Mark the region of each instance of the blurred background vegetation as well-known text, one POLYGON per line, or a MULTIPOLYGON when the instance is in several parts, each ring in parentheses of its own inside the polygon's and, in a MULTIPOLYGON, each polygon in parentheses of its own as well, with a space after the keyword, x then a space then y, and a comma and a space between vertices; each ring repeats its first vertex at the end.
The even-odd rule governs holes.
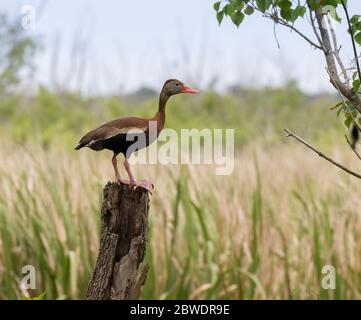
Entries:
MULTIPOLYGON (((336 103, 335 97, 325 94, 310 96, 300 91, 294 82, 282 88, 266 88, 259 90, 235 87, 225 94, 220 94, 205 90, 200 96, 193 99, 181 96, 170 101, 167 110, 167 121, 166 126, 178 130, 182 128, 235 128, 235 143, 239 147, 245 144, 263 141, 268 145, 278 142, 284 141, 282 129, 287 126, 306 136, 327 141, 331 141, 343 132, 342 124, 328 108, 336 103)), ((150 117, 156 112, 158 101, 157 93, 149 90, 145 97, 139 92, 124 96, 95 97, 87 98, 75 93, 70 92, 59 94, 52 92, 44 87, 40 87, 37 93, 31 96, 24 96, 18 93, 3 95, 0 102, 1 120, 2 125, 0 129, 2 136, 6 137, 19 144, 36 143, 46 148, 49 144, 53 143, 64 148, 71 148, 84 132, 110 119, 131 115, 150 117)))

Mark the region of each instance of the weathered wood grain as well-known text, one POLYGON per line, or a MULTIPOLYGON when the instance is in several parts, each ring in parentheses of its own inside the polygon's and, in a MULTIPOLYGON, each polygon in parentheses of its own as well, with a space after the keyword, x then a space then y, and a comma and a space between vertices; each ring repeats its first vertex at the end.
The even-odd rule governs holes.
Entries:
POLYGON ((127 185, 109 182, 105 187, 103 193, 103 203, 101 213, 101 231, 99 251, 97 261, 87 291, 87 299, 91 300, 126 299, 137 299, 144 284, 147 276, 148 266, 142 264, 145 255, 148 233, 149 194, 146 190, 142 188, 132 189, 127 185))

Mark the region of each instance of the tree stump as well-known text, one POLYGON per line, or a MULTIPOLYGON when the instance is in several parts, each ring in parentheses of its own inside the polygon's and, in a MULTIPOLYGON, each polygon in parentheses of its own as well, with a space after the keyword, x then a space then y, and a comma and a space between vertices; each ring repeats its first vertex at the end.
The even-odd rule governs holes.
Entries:
POLYGON ((108 182, 103 191, 103 201, 101 213, 101 230, 99 252, 95 268, 88 286, 87 295, 87 300, 103 300, 136 299, 139 297, 140 291, 145 282, 148 269, 147 265, 141 265, 145 255, 147 241, 148 225, 149 197, 148 192, 142 188, 138 188, 134 190, 127 185, 112 182, 108 182))

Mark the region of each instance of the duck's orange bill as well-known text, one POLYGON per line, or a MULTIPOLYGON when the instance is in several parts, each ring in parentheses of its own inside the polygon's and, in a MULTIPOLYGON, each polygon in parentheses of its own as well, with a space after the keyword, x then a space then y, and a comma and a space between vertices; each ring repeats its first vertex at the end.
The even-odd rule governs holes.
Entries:
POLYGON ((182 92, 185 93, 199 93, 200 91, 194 88, 191 88, 186 85, 183 85, 182 92))

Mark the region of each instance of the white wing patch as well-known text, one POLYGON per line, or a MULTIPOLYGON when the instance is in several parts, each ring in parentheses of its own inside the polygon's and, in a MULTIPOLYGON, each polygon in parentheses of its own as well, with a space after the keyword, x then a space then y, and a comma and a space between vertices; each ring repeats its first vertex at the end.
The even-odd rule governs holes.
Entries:
POLYGON ((138 134, 144 133, 148 128, 149 127, 137 127, 133 126, 135 127, 125 127, 117 130, 119 131, 115 134, 121 134, 121 133, 125 134, 129 133, 138 134))
POLYGON ((96 142, 98 141, 96 140, 91 140, 90 142, 85 145, 85 147, 89 147, 95 143, 96 142))

